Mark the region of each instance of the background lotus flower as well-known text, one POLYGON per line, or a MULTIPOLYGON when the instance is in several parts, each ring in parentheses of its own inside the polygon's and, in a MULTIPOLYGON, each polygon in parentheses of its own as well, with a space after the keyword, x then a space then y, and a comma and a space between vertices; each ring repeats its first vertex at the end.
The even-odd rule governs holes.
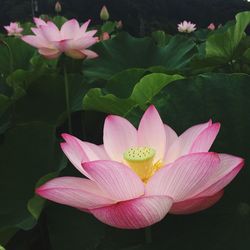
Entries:
POLYGON ((74 207, 84 211, 88 211, 101 221, 109 225, 120 228, 141 228, 149 226, 163 219, 168 212, 178 214, 193 213, 208 208, 220 199, 223 193, 223 189, 237 174, 243 166, 243 159, 231 155, 208 152, 220 129, 220 124, 209 121, 192 127, 179 136, 167 125, 163 123, 157 111, 154 106, 150 106, 144 114, 140 122, 138 130, 128 121, 122 117, 111 115, 106 118, 104 126, 103 139, 104 144, 99 146, 78 139, 68 134, 62 135, 65 140, 61 145, 63 151, 75 167, 89 179, 74 177, 60 177, 49 181, 37 189, 36 193, 43 197, 56 202, 74 207))
POLYGON ((189 21, 184 21, 178 24, 178 31, 184 33, 190 33, 196 30, 196 24, 194 24, 189 21))
POLYGON ((38 48, 38 52, 45 57, 49 59, 57 58, 63 53, 67 54, 66 55, 75 59, 81 59, 85 58, 90 59, 97 57, 98 55, 94 52, 86 48, 91 46, 97 42, 98 38, 94 36, 97 31, 95 30, 90 31, 86 31, 89 24, 90 20, 86 22, 80 27, 78 22, 74 19, 69 20, 63 24, 60 31, 54 23, 50 21, 46 22, 39 18, 34 18, 34 22, 36 23, 37 28, 32 28, 34 35, 23 36, 22 40, 34 47, 38 48))
POLYGON ((21 28, 19 24, 20 23, 15 22, 11 22, 9 26, 4 26, 4 27, 8 33, 8 36, 15 36, 20 37, 23 30, 22 26, 21 28))
POLYGON ((215 23, 210 23, 207 28, 207 29, 212 30, 212 31, 216 29, 215 25, 213 24, 215 23))
POLYGON ((110 39, 110 36, 108 32, 103 32, 100 36, 100 41, 102 41, 110 39))

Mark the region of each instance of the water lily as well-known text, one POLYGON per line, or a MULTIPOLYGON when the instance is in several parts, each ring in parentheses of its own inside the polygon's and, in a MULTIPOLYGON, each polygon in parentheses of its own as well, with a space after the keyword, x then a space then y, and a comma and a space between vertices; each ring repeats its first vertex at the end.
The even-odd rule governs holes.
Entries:
POLYGON ((196 30, 196 24, 194 24, 189 21, 184 21, 178 24, 178 31, 184 33, 190 33, 196 30))
POLYGON ((90 213, 105 224, 120 228, 141 228, 149 226, 163 219, 168 212, 178 214, 193 213, 208 208, 218 201, 222 196, 224 187, 230 183, 243 166, 243 159, 231 155, 208 152, 220 129, 220 124, 211 121, 191 127, 179 136, 167 125, 163 123, 155 107, 151 105, 144 114, 137 130, 127 119, 113 115, 108 116, 105 121, 103 135, 103 145, 97 145, 83 141, 69 134, 62 135, 65 140, 61 145, 63 151, 74 166, 87 178, 71 177, 59 177, 49 181, 37 189, 36 193, 45 198, 55 202, 71 206, 90 213))
POLYGON ((4 26, 4 27, 8 33, 8 36, 15 36, 20 37, 22 32, 23 32, 23 28, 19 26, 21 25, 20 24, 16 22, 11 22, 8 26, 4 26))
POLYGON ((23 36, 22 40, 34 47, 38 48, 38 52, 45 57, 49 59, 53 59, 59 57, 63 53, 67 54, 66 55, 75 59, 83 59, 85 58, 90 59, 99 56, 94 52, 86 48, 91 46, 97 42, 98 38, 94 36, 97 31, 95 30, 87 31, 90 20, 86 21, 81 27, 76 19, 72 19, 68 21, 63 24, 60 30, 58 28, 54 23, 50 21, 46 22, 39 18, 34 18, 34 22, 36 23, 36 27, 32 29, 34 35, 23 36))

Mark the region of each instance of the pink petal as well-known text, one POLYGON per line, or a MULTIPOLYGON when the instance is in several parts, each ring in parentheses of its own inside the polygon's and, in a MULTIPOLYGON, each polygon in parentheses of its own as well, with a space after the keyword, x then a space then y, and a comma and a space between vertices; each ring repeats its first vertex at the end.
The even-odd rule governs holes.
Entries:
POLYGON ((34 17, 33 20, 37 27, 39 27, 41 25, 47 25, 45 21, 43 19, 34 17))
POLYGON ((45 57, 49 59, 54 59, 58 58, 61 54, 61 52, 56 49, 44 48, 39 48, 38 52, 45 57))
POLYGON ((81 50, 73 49, 71 50, 66 50, 65 53, 66 55, 74 59, 82 59, 86 58, 86 56, 81 50))
POLYGON ((88 38, 92 38, 97 32, 97 30, 93 30, 89 31, 81 35, 81 37, 83 37, 87 39, 88 38))
POLYGON ((219 192, 214 194, 214 195, 206 197, 202 197, 186 200, 179 202, 173 204, 170 211, 171 214, 189 214, 198 212, 206 209, 212 206, 220 200, 223 195, 224 191, 222 190, 219 192))
POLYGON ((27 36, 22 36, 21 39, 25 42, 29 44, 34 47, 39 48, 47 47, 49 46, 48 41, 47 43, 44 39, 40 39, 42 38, 37 36, 31 35, 25 35, 27 36))
POLYGON ((131 200, 122 202, 106 207, 95 209, 90 211, 95 217, 104 223, 114 227, 125 229, 134 229, 143 228, 151 225, 158 222, 164 218, 168 212, 172 204, 172 199, 166 196, 152 196, 150 197, 143 197, 136 199, 131 200))
POLYGON ((84 34, 86 31, 88 27, 90 22, 91 22, 90 18, 89 20, 82 24, 82 27, 81 25, 80 30, 81 34, 84 34))
POLYGON ((68 134, 62 134, 62 136, 66 142, 67 143, 62 143, 60 144, 63 151, 72 164, 83 174, 88 177, 89 177, 87 173, 84 170, 81 165, 82 162, 89 161, 89 159, 79 143, 79 140, 73 136, 72 136, 68 134))
POLYGON ((167 155, 167 153, 172 144, 178 139, 178 137, 176 133, 172 128, 165 124, 164 125, 166 137, 166 144, 165 155, 167 155))
POLYGON ((83 163, 83 169, 87 172, 91 179, 97 183, 100 187, 103 190, 111 196, 113 200, 122 201, 137 198, 144 194, 144 185, 140 178, 128 167, 123 164, 113 161, 104 160, 102 161, 95 161, 87 162, 83 163))
POLYGON ((93 59, 99 56, 98 55, 98 54, 93 51, 84 49, 84 50, 81 51, 87 56, 87 59, 93 59))
POLYGON ((96 43, 96 38, 91 37, 89 38, 85 38, 83 37, 76 40, 67 40, 59 41, 58 45, 63 51, 74 50, 82 50, 91 46, 96 43))
POLYGON ((209 122, 202 124, 197 125, 190 128, 180 135, 177 140, 173 143, 168 152, 165 159, 165 163, 170 163, 174 161, 179 157, 189 153, 191 149, 193 144, 201 133, 212 124, 210 120, 209 122))
POLYGON ((138 144, 141 146, 147 146, 152 148, 156 150, 156 152, 155 161, 162 160, 163 160, 165 154, 166 142, 166 137, 164 125, 160 117, 158 112, 152 104, 145 112, 140 122, 138 130, 138 144))
POLYGON ((107 154, 104 149, 103 145, 97 145, 87 142, 82 141, 76 138, 79 144, 87 157, 87 159, 83 159, 82 162, 82 163, 86 161, 106 160, 109 160, 109 158, 107 154))
POLYGON ((71 39, 75 38, 78 34, 80 30, 79 24, 77 20, 76 19, 72 19, 68 21, 63 24, 61 28, 61 38, 64 39, 71 39))
POLYGON ((198 189, 195 195, 198 197, 206 196, 210 196, 220 191, 232 181, 242 168, 244 164, 244 160, 241 158, 230 155, 224 154, 219 154, 220 162, 219 168, 217 169, 209 179, 205 186, 201 187, 203 188, 199 190, 198 189))
POLYGON ((121 162, 123 161, 123 156, 124 152, 128 150, 128 149, 137 145, 137 132, 133 125, 127 120, 124 118, 118 116, 110 115, 105 119, 103 136, 104 146, 106 151, 112 160, 113 160, 121 162))
POLYGON ((193 196, 194 193, 205 185, 210 177, 217 169, 219 165, 220 160, 217 154, 209 152, 210 153, 196 153, 187 155, 182 157, 178 159, 171 165, 167 165, 156 172, 151 178, 148 182, 146 186, 146 195, 165 195, 173 198, 175 202, 181 201, 193 196))
POLYGON ((190 153, 201 152, 208 152, 212 145, 220 129, 220 123, 215 123, 213 124, 200 133, 200 134, 196 139, 193 144, 191 148, 190 153))
POLYGON ((40 29, 44 37, 49 41, 58 41, 62 40, 61 37, 60 32, 59 30, 55 24, 49 21, 48 21, 46 26, 44 25, 40 26, 40 29))
POLYGON ((41 196, 52 201, 62 204, 78 208, 86 209, 90 209, 109 205, 115 202, 106 195, 93 181, 87 179, 75 177, 60 177, 49 181, 43 185, 36 189, 36 193, 41 196))

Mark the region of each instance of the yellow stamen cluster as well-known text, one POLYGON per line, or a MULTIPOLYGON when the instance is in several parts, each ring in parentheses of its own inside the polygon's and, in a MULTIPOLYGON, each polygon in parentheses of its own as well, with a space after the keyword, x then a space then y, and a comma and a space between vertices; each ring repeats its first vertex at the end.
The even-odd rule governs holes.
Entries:
POLYGON ((154 164, 155 150, 149 147, 135 147, 133 148, 129 148, 123 155, 124 159, 126 162, 142 180, 142 181, 147 182, 147 180, 162 166, 161 161, 158 161, 154 164))

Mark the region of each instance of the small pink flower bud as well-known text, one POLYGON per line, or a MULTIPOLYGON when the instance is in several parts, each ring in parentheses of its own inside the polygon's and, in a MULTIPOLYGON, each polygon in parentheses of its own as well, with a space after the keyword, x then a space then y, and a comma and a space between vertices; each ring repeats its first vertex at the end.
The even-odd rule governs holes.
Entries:
POLYGON ((110 36, 108 32, 103 32, 101 35, 99 40, 102 41, 110 39, 110 36))
POLYGON ((101 10, 100 13, 100 17, 102 21, 107 21, 109 18, 109 13, 107 7, 104 5, 101 10))
POLYGON ((213 24, 215 23, 210 23, 208 27, 206 28, 212 31, 216 29, 215 25, 213 24))

